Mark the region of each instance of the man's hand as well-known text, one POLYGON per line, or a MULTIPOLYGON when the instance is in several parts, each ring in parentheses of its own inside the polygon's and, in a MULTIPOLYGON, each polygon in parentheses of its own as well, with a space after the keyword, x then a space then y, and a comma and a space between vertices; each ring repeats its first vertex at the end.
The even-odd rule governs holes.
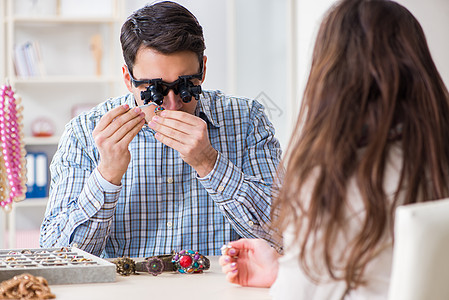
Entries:
POLYGON ((219 258, 219 262, 222 267, 222 270, 226 275, 227 280, 232 283, 238 284, 242 286, 261 287, 270 287, 276 279, 279 267, 278 262, 279 255, 265 240, 259 239, 239 239, 239 240, 228 243, 229 248, 224 249, 223 255, 219 258))
POLYGON ((195 169, 200 177, 204 177, 211 172, 217 159, 218 153, 212 146, 209 140, 206 122, 200 118, 185 112, 177 111, 163 110, 158 116, 154 116, 148 126, 156 131, 155 136, 157 140, 179 152, 183 160, 195 169))
POLYGON ((104 115, 100 120, 93 132, 93 137, 100 154, 100 162, 98 166, 98 170, 104 179, 115 185, 120 185, 121 180, 128 167, 131 157, 128 146, 132 140, 137 134, 145 123, 144 119, 145 115, 140 108, 136 107, 130 110, 128 105, 122 105, 119 107, 115 108, 104 115))

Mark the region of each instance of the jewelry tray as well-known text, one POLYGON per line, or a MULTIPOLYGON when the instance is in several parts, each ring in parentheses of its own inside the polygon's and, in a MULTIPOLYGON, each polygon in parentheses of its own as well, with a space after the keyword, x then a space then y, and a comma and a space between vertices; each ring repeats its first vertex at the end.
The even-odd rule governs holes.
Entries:
POLYGON ((0 282, 14 277, 23 273, 28 273, 35 276, 43 276, 48 282, 48 284, 73 284, 103 282, 114 282, 116 279, 116 266, 112 263, 77 248, 73 247, 61 248, 16 249, 0 249, 0 282))

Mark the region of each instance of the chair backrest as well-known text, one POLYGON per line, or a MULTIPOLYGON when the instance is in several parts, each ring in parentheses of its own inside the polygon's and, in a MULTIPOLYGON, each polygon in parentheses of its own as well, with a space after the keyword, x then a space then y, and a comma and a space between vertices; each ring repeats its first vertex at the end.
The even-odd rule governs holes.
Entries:
POLYGON ((436 201, 414 204, 398 207, 395 214, 395 243, 393 253, 392 271, 389 292, 389 300, 449 300, 449 198, 436 201))

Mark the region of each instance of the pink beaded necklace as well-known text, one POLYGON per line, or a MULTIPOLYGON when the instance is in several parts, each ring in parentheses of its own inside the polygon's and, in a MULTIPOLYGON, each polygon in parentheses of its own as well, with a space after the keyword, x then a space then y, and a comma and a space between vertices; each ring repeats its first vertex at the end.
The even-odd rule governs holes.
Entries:
POLYGON ((0 206, 7 210, 11 208, 13 201, 20 201, 25 198, 26 186, 26 168, 25 151, 23 141, 22 118, 22 112, 23 108, 20 104, 20 99, 16 99, 10 85, 1 87, 0 96, 0 148, 1 152, 0 161, 0 206))

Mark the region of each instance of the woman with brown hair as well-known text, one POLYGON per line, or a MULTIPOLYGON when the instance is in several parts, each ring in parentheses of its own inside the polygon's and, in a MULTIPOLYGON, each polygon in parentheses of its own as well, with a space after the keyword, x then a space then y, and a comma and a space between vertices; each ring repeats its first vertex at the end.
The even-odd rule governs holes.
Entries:
POLYGON ((397 206, 449 197, 449 95, 433 61, 421 26, 408 10, 395 2, 386 0, 343 0, 332 7, 321 24, 314 49, 312 65, 297 124, 284 163, 287 169, 282 187, 273 209, 276 228, 284 233, 284 255, 280 256, 262 240, 242 239, 229 244, 219 261, 230 282, 246 286, 271 286, 274 299, 383 299, 387 297, 392 257, 394 213, 397 206))

